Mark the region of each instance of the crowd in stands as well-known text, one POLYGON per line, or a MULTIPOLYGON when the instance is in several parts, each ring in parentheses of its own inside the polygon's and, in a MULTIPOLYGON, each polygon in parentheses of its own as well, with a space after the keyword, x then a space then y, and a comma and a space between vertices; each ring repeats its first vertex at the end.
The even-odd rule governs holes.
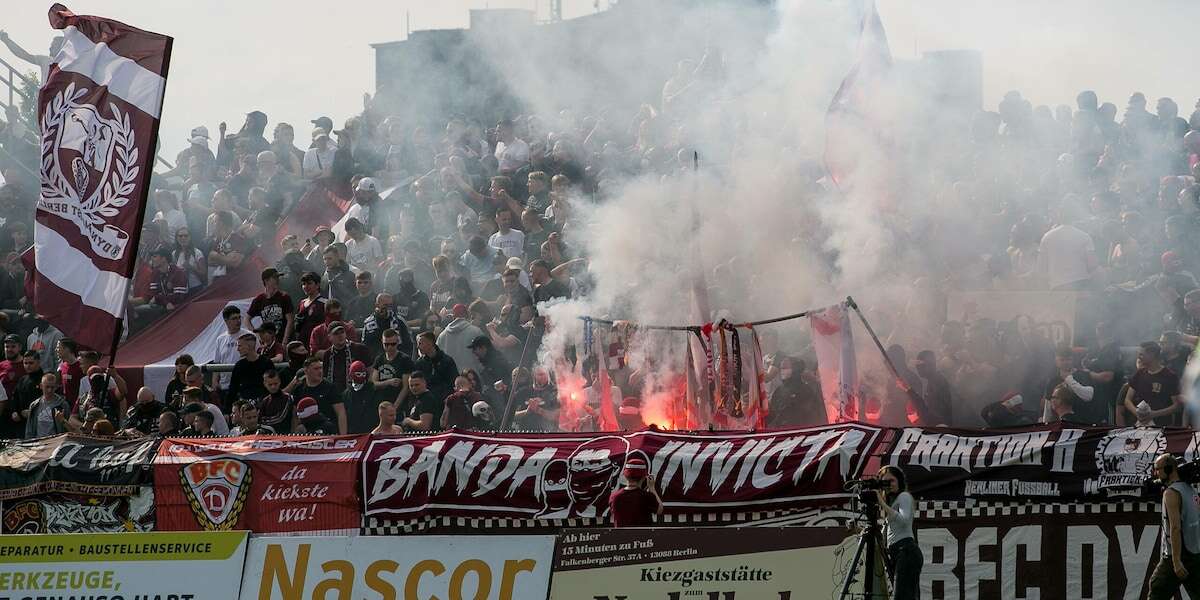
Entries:
MULTIPOLYGON (((329 117, 317 117, 302 131, 254 110, 236 132, 197 126, 171 170, 156 177, 130 302, 132 326, 143 327, 243 268, 256 249, 278 243, 282 258, 261 272, 262 291, 245 311, 228 305, 215 363, 233 367, 210 374, 187 355, 177 356, 175 376, 165 390, 130 390, 119 376, 107 378, 96 353, 79 347, 33 313, 23 297, 20 253, 28 247, 36 187, 15 174, 0 191, 0 246, 8 254, 0 274, 0 324, 6 333, 0 371, 0 437, 21 438, 75 430, 99 435, 413 432, 447 428, 587 430, 596 427, 595 393, 582 413, 564 417, 553 367, 537 363, 545 302, 587 295, 593 283, 575 218, 579 206, 604 202, 614 183, 631 177, 677 177, 691 169, 691 152, 670 108, 701 72, 683 65, 665 87, 662 108, 641 106, 626 120, 574 114, 516 115, 486 125, 466 116, 437 126, 401 122, 371 101, 338 130, 329 117), (340 229, 330 222, 304 235, 277 236, 278 228, 312 186, 349 191, 353 201, 340 229)), ((868 373, 863 390, 879 423, 976 427, 1071 421, 1093 424, 1189 425, 1179 379, 1200 334, 1200 160, 1200 109, 1185 121, 1172 100, 1163 97, 1149 113, 1144 95, 1132 94, 1120 119, 1115 105, 1083 91, 1074 108, 1035 106, 1012 91, 994 112, 981 112, 962 134, 967 152, 940 172, 940 193, 963 208, 933 230, 903 230, 898 237, 956 249, 941 267, 914 281, 907 305, 872 311, 899 375, 868 373), (946 293, 961 290, 1079 292, 1076 346, 1055 343, 1045 327, 1025 317, 1003 322, 968 313, 947 316, 946 293), (1136 346, 1136 365, 1128 368, 1121 349, 1136 346)), ((771 427, 825 421, 813 352, 804 342, 763 335, 771 427)), ((643 366, 618 363, 609 367, 622 415, 637 414, 643 366)), ((598 372, 594 361, 582 370, 589 385, 598 372)), ((21 126, 10 120, 4 136, 21 126)))

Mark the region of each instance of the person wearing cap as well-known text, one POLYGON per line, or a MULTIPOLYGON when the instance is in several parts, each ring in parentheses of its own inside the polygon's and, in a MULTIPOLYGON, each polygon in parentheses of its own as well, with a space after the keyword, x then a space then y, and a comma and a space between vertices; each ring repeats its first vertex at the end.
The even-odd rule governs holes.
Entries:
POLYGON ((258 353, 258 337, 253 333, 245 333, 238 338, 237 347, 239 358, 235 364, 232 372, 226 400, 227 406, 239 400, 256 401, 267 393, 262 383, 262 374, 273 367, 272 359, 258 353))
POLYGON ((381 400, 395 398, 394 394, 384 394, 383 390, 377 389, 369 376, 369 369, 363 361, 356 360, 351 363, 348 377, 349 383, 342 395, 342 401, 347 415, 348 427, 348 432, 352 434, 370 433, 376 426, 378 419, 378 405, 381 400))
POLYGON ((354 218, 363 224, 366 232, 378 239, 388 239, 389 234, 388 219, 381 204, 377 181, 370 177, 363 177, 356 183, 353 193, 353 203, 346 212, 347 218, 354 218))
POLYGON ((349 341, 347 326, 341 321, 330 322, 328 326, 330 346, 323 356, 323 376, 332 383, 336 393, 341 394, 347 387, 349 380, 350 366, 358 360, 365 364, 371 362, 370 352, 363 344, 349 341))
POLYGON ((337 145, 330 140, 329 129, 318 127, 312 131, 312 145, 305 151, 302 163, 302 174, 304 179, 308 180, 327 179, 332 177, 334 160, 338 149, 337 145))
POLYGON ((609 499, 609 507, 614 528, 630 527, 652 527, 654 523, 654 516, 663 514, 663 504, 650 475, 648 463, 640 454, 627 458, 622 474, 626 484, 613 492, 609 499))
POLYGON ((332 344, 330 334, 333 322, 340 322, 345 326, 348 339, 354 340, 359 339, 359 334, 353 324, 343 320, 343 307, 340 301, 333 299, 325 303, 325 322, 313 328, 308 341, 308 347, 310 354, 319 358, 323 358, 332 344))
POLYGON ((328 248, 336 241, 336 236, 328 225, 320 225, 314 228, 313 236, 307 240, 301 248, 301 253, 305 254, 307 261, 315 267, 321 263, 324 252, 328 248))
POLYGON ((281 274, 277 269, 270 267, 262 270, 261 279, 264 290, 253 299, 247 312, 251 325, 256 327, 262 324, 268 324, 272 325, 276 333, 282 332, 282 339, 290 339, 295 323, 295 309, 291 297, 280 289, 280 282, 281 274))
POLYGON ((339 428, 336 428, 318 406, 318 401, 312 397, 307 396, 301 398, 297 403, 296 411, 298 432, 313 435, 336 435, 343 432, 339 432, 339 428))
POLYGON ((451 310, 453 320, 446 326, 437 339, 437 346, 453 359, 459 370, 466 369, 481 370, 482 368, 470 347, 474 340, 483 335, 483 331, 469 321, 467 305, 459 303, 454 305, 451 310))
POLYGON ((179 152, 176 157, 175 168, 162 174, 163 178, 172 176, 181 177, 187 175, 191 165, 196 162, 203 166, 215 166, 216 158, 209 146, 210 140, 210 135, 206 126, 201 125, 191 129, 186 139, 188 146, 179 152))

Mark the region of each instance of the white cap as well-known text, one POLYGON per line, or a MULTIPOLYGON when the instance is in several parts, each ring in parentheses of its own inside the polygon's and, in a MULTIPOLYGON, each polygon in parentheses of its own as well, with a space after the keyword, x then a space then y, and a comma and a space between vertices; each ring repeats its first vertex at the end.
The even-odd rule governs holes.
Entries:
POLYGON ((524 266, 523 260, 519 257, 514 256, 509 258, 506 262, 506 269, 513 269, 522 270, 524 266))
POLYGON ((373 192, 377 191, 377 186, 375 180, 369 177, 364 177, 358 181, 355 191, 368 191, 373 192))

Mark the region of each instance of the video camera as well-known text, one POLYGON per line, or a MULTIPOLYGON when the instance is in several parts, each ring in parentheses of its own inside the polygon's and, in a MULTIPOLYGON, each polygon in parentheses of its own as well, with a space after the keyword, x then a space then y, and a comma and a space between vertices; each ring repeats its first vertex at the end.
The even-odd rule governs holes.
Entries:
MULTIPOLYGON (((1178 473, 1180 481, 1194 486, 1200 483, 1200 460, 1196 461, 1182 462, 1178 465, 1178 473)), ((1142 493, 1144 497, 1153 497, 1161 494, 1163 490, 1167 487, 1164 482, 1152 477, 1149 477, 1143 481, 1142 488, 1142 493)))

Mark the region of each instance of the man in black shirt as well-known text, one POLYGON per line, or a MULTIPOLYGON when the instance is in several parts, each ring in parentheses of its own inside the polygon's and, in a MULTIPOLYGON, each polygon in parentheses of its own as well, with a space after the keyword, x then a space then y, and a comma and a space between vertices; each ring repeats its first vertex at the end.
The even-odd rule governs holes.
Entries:
POLYGON ((503 387, 507 388, 510 384, 512 366, 505 359, 501 352, 495 349, 491 340, 487 335, 482 335, 475 338, 469 346, 483 367, 479 375, 483 388, 480 392, 488 402, 497 412, 501 412, 506 402, 506 398, 497 392, 495 384, 503 381, 503 387))
POLYGON ((262 382, 263 374, 274 367, 269 357, 261 355, 257 352, 257 337, 251 333, 247 333, 238 338, 237 347, 240 358, 234 366, 230 381, 229 398, 231 404, 240 400, 253 402, 267 394, 262 382))
POLYGON ((349 376, 349 384, 342 397, 346 412, 349 425, 349 433, 356 434, 371 433, 378 421, 378 404, 382 396, 370 380, 367 366, 362 361, 355 361, 351 364, 349 376))
POLYGON ((253 402, 242 401, 239 406, 240 410, 240 424, 229 432, 231 436, 272 435, 276 433, 274 429, 268 426, 262 425, 259 420, 260 414, 259 410, 253 402))
MULTIPOLYGON (((1093 403, 1103 407, 1103 418, 1095 423, 1106 425, 1111 423, 1114 407, 1122 400, 1117 396, 1124 381, 1120 347, 1112 335, 1111 326, 1103 322, 1097 324, 1095 345, 1085 356, 1082 364, 1092 382, 1094 389, 1093 403)), ((1093 417, 1100 417, 1100 410, 1097 406, 1093 417)))
POLYGON ((135 404, 129 408, 126 417, 125 430, 142 435, 157 434, 159 415, 169 410, 166 405, 156 400, 152 391, 146 387, 142 387, 137 392, 135 404))
POLYGON ((534 285, 533 299, 536 304, 556 298, 566 299, 570 297, 570 289, 564 284, 551 276, 549 264, 540 258, 530 263, 530 275, 534 285))
MULTIPOLYGON (((331 383, 323 378, 323 367, 321 359, 310 357, 305 361, 304 368, 290 384, 285 388, 285 392, 302 399, 308 398, 314 400, 319 411, 328 421, 337 423, 336 433, 344 435, 347 431, 347 417, 342 399, 331 383)), ((300 414, 301 410, 300 403, 297 403, 297 418, 302 424, 305 417, 300 414)), ((313 432, 305 426, 308 433, 313 432)))
POLYGON ((25 432, 25 423, 30 405, 41 395, 40 384, 43 373, 41 366, 40 353, 35 350, 27 350, 22 354, 21 361, 25 374, 19 379, 9 400, 4 406, 3 424, 0 428, 0 434, 6 439, 23 439, 25 432))
POLYGON ((1077 401, 1073 401, 1073 421, 1090 424, 1103 421, 1107 414, 1107 406, 1094 406, 1094 386, 1088 371, 1075 368, 1073 351, 1070 346, 1064 345, 1056 350, 1055 371, 1051 374, 1043 387, 1042 413, 1044 422, 1056 422, 1055 409, 1053 403, 1055 390, 1061 385, 1066 385, 1077 401))
POLYGON ((370 378, 377 390, 389 400, 394 400, 404 387, 407 375, 414 370, 415 366, 410 356, 400 351, 400 335, 395 329, 387 329, 382 332, 381 344, 383 352, 377 355, 371 367, 370 378))
POLYGON ((436 343, 436 338, 432 332, 422 332, 417 339, 417 345, 420 356, 415 363, 416 369, 424 374, 426 383, 439 405, 445 397, 452 393, 454 381, 458 374, 458 368, 453 358, 439 349, 436 343))
POLYGON ((407 431, 430 431, 434 429, 444 408, 444 402, 436 398, 434 394, 427 389, 426 375, 420 369, 411 373, 409 377, 409 393, 403 402, 400 412, 404 417, 400 424, 407 431))

